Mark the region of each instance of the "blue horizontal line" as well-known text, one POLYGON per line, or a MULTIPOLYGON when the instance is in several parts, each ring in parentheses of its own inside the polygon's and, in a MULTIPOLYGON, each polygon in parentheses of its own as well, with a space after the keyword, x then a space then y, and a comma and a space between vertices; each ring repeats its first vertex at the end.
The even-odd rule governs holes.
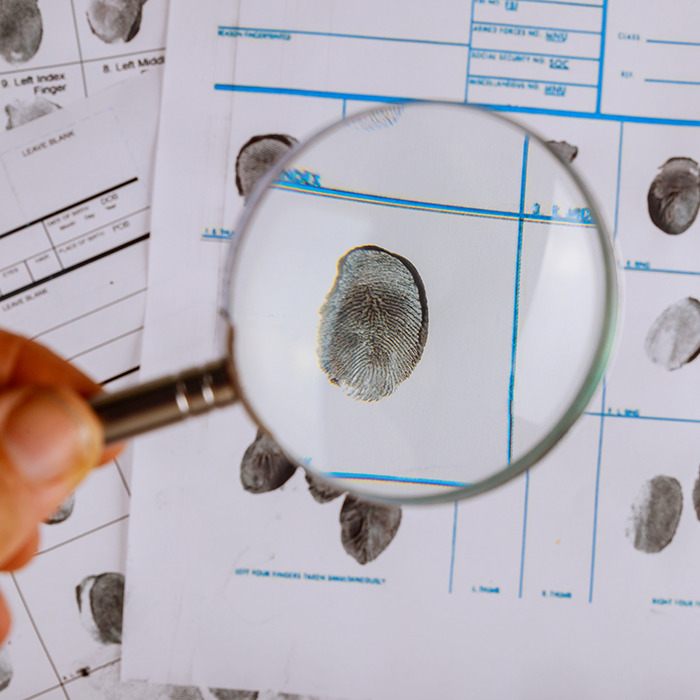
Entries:
POLYGON ((673 41, 671 40, 646 39, 647 43, 666 44, 672 45, 689 46, 700 47, 700 42, 673 41))
POLYGON ((569 2, 565 2, 561 0, 517 0, 520 2, 537 2, 543 4, 554 4, 571 6, 578 7, 587 7, 594 8, 603 10, 603 5, 584 3, 569 2))
POLYGON ((333 99, 350 100, 391 103, 411 101, 419 101, 415 99, 355 93, 348 93, 302 89, 253 86, 222 84, 217 83, 213 86, 215 90, 255 93, 292 95, 333 99))
POLYGON ((700 419, 673 418, 671 417, 646 416, 636 415, 620 415, 612 413, 594 412, 584 412, 585 415, 597 417, 616 418, 639 420, 686 423, 700 424, 700 419))
MULTIPOLYGON (((592 61, 597 62, 600 58, 588 57, 570 56, 566 55, 552 54, 537 52, 513 51, 508 50, 494 49, 472 48, 471 50, 473 58, 474 51, 479 51, 503 54, 509 54, 540 57, 547 58, 560 58, 570 60, 592 61)), ((528 0, 531 1, 545 1, 543 0, 528 0)), ((521 2, 525 0, 517 0, 521 2)))
POLYGON ((697 276, 700 275, 700 271, 675 270, 673 269, 651 268, 645 267, 637 267, 625 265, 622 269, 630 271, 650 272, 663 273, 685 275, 693 275, 697 276))
MULTIPOLYGON (((629 123, 653 124, 696 127, 700 125, 700 120, 675 119, 650 117, 621 115, 560 109, 545 109, 533 107, 522 107, 474 102, 455 101, 460 104, 468 104, 493 111, 500 112, 547 115, 629 123)), ((374 95, 342 92, 336 92, 300 89, 243 85, 221 84, 217 83, 213 85, 215 90, 237 92, 301 96, 364 102, 393 103, 402 102, 431 101, 421 98, 408 98, 397 96, 374 95)))
POLYGON ((601 32, 597 32, 589 30, 580 30, 564 28, 534 26, 514 23, 506 23, 484 22, 479 21, 474 23, 474 26, 482 25, 485 26, 497 26, 528 29, 535 29, 543 31, 551 31, 571 33, 596 35, 597 36, 601 36, 601 32))
MULTIPOLYGON (((487 75, 469 75, 469 83, 472 84, 474 79, 485 79, 502 80, 515 81, 525 83, 535 83, 556 85, 571 86, 598 89, 598 84, 586 84, 568 83, 555 80, 542 80, 527 78, 508 77, 487 75)), ((493 86, 497 88, 501 86, 493 86)))
POLYGON ((321 475, 327 478, 337 478, 367 481, 375 481, 436 486, 455 487, 459 488, 469 486, 470 482, 448 481, 449 480, 433 479, 409 478, 397 476, 346 472, 326 472, 321 475))
POLYGON ((341 33, 298 30, 230 26, 219 26, 219 31, 224 30, 264 32, 273 32, 286 34, 354 39, 394 42, 447 46, 465 48, 469 47, 468 43, 442 41, 434 40, 404 38, 394 37, 365 35, 341 33))
POLYGON ((700 82, 696 81, 686 81, 665 79, 661 79, 645 78, 645 82, 658 83, 676 84, 687 85, 693 85, 695 86, 700 85, 700 82))
POLYGON ((539 214, 521 214, 517 212, 503 211, 460 206, 440 203, 405 199, 373 194, 300 184, 277 180, 270 186, 277 189, 315 196, 355 201, 362 203, 403 208, 454 215, 483 217, 534 223, 559 224, 591 227, 596 226, 593 222, 572 218, 546 216, 539 214))
POLYGON ((228 235, 218 235, 206 234, 202 234, 201 239, 218 240, 223 240, 230 241, 234 236, 234 234, 228 235))

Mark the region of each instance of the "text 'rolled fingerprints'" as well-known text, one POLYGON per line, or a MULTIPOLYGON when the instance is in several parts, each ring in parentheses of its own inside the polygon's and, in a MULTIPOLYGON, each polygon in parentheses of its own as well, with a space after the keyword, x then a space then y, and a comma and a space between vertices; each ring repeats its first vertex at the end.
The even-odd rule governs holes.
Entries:
POLYGON ((684 157, 674 157, 665 162, 652 182, 648 192, 648 209, 651 220, 659 228, 666 233, 675 235, 685 232, 694 221, 700 207, 700 171, 695 160, 684 157))
POLYGON ((237 157, 235 169, 236 175, 236 185, 239 193, 246 201, 260 179, 270 168, 276 162, 298 141, 294 137, 282 134, 267 134, 254 136, 246 142, 240 150, 237 157))
POLYGON ((363 565, 376 559, 392 541, 398 531, 402 516, 401 506, 378 503, 347 495, 340 513, 341 533, 341 539, 344 550, 359 563, 363 565))
POLYGON ((96 641, 103 644, 120 644, 122 640, 122 629, 124 594, 124 576, 120 573, 107 572, 99 575, 86 577, 76 588, 76 596, 82 624, 96 641))
POLYGON ((421 358, 428 336, 428 308, 423 283, 415 267, 405 258, 375 246, 363 246, 351 250, 339 260, 335 281, 320 310, 321 319, 318 334, 317 354, 321 368, 331 381, 352 398, 365 401, 376 401, 392 394, 401 382, 408 378, 421 358))
POLYGON ((243 456, 240 467, 240 479, 245 490, 255 494, 265 493, 281 487, 296 471, 296 465, 290 461, 275 442, 268 436, 259 430, 254 441, 246 450, 243 456))
POLYGON ((632 540, 634 546, 637 550, 649 553, 657 553, 663 550, 673 539, 679 522, 682 510, 682 490, 679 482, 674 478, 666 476, 656 476, 643 485, 632 506, 626 530, 627 537, 632 540))
POLYGON ((140 28, 142 16, 142 7, 147 0, 91 0, 86 14, 88 23, 92 32, 105 43, 130 42, 138 33, 140 28))
POLYGON ((667 307, 653 323, 646 335, 645 342, 645 350, 647 355, 653 362, 661 365, 669 370, 675 370, 696 358, 700 352, 700 301, 691 297, 687 297, 667 307))
POLYGON ((36 54, 41 44, 43 32, 42 18, 36 0, 0 0, 0 53, 6 61, 13 64, 26 62, 36 54))

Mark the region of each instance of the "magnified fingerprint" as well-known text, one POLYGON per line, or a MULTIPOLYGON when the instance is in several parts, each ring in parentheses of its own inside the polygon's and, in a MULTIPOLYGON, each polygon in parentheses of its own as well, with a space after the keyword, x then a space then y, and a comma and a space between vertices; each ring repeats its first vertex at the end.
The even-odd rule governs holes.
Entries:
POLYGON ((700 302, 692 297, 687 297, 667 307, 653 323, 647 333, 645 340, 645 351, 651 360, 669 370, 675 370, 696 358, 700 352, 700 302))
POLYGON ((657 553, 663 550, 672 540, 675 534, 682 511, 682 492, 680 484, 675 478, 664 476, 656 476, 644 484, 631 508, 631 512, 626 530, 627 537, 631 539, 636 549, 648 553, 657 553))
POLYGON ((348 494, 340 511, 341 539, 344 550, 359 563, 363 565, 376 559, 387 547, 396 535, 401 521, 402 513, 400 506, 378 503, 362 499, 348 494))
POLYGON ((8 119, 6 126, 7 131, 62 108, 59 105, 40 96, 31 100, 18 100, 5 106, 5 111, 7 115, 8 119))
POLYGON ((0 692, 4 691, 9 686, 13 676, 13 668, 10 661, 9 652, 7 647, 3 647, 0 651, 0 692))
POLYGON ((684 157, 675 157, 669 159, 660 169, 650 186, 647 198, 649 214, 653 223, 664 232, 670 234, 680 234, 687 230, 695 219, 700 207, 700 172, 697 161, 684 157))
POLYGON ((216 700, 257 700, 259 696, 258 691, 232 690, 210 688, 210 692, 216 700))
POLYGON ((86 13, 88 23, 92 32, 105 43, 130 42, 138 33, 140 28, 142 15, 142 7, 147 0, 91 0, 86 13))
POLYGON ((393 105, 374 110, 367 114, 351 118, 347 121, 347 126, 371 132, 387 128, 396 124, 399 120, 404 111, 404 105, 393 105))
POLYGON ((50 525, 60 524, 70 517, 73 511, 75 502, 75 495, 73 492, 59 507, 55 512, 44 521, 45 524, 50 525))
POLYGON ((327 503, 335 499, 345 492, 333 486, 327 481, 307 472, 305 476, 308 485, 309 491, 315 500, 320 503, 327 503))
POLYGON ((567 163, 571 163, 576 157, 578 153, 578 147, 570 144, 565 141, 546 141, 547 145, 561 158, 567 163))
POLYGON ((103 644, 120 644, 122 640, 122 629, 124 590, 124 576, 120 573, 107 572, 99 575, 86 577, 76 588, 77 603, 83 625, 95 640, 103 644))
POLYGON ((289 480, 296 470, 296 465, 287 458, 277 444, 268 436, 258 429, 255 440, 246 450, 243 456, 240 467, 240 476, 243 487, 248 491, 255 494, 265 493, 277 489, 289 480))
POLYGON ((246 201, 257 183, 273 164, 279 160, 291 147, 297 143, 296 139, 288 135, 280 134, 267 134, 255 136, 248 140, 239 151, 236 162, 236 185, 239 193, 246 201))
POLYGON ((424 286, 416 268, 406 259, 375 246, 363 246, 351 250, 339 260, 334 283, 319 311, 321 318, 318 334, 317 356, 321 367, 332 383, 338 386, 349 396, 357 400, 376 401, 392 394, 401 382, 408 378, 422 356, 428 333, 428 310, 424 286))
POLYGON ((36 0, 0 0, 0 53, 6 61, 13 64, 26 62, 36 54, 40 46, 43 33, 42 18, 36 0))

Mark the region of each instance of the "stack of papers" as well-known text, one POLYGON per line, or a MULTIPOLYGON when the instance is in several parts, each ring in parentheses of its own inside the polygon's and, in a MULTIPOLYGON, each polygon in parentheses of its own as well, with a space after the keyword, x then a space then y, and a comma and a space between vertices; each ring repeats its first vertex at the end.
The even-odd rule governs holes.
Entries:
MULTIPOLYGON (((41 553, 28 568, 2 582, 18 622, 6 651, 14 667, 10 697, 95 697, 272 698, 290 694, 320 698, 529 697, 695 697, 694 656, 700 601, 695 551, 700 544, 700 405, 695 392, 700 366, 691 355, 670 361, 661 337, 669 319, 698 306, 698 222, 679 233, 661 220, 648 198, 652 186, 680 164, 696 174, 700 157, 700 110, 697 100, 698 11, 690 4, 628 6, 618 1, 447 0, 409 9, 394 2, 237 2, 171 5, 152 199, 149 156, 157 102, 157 76, 146 77, 24 126, 3 139, 0 191, 8 193, 0 233, 0 264, 25 285, 5 292, 0 269, 1 323, 51 344, 109 385, 158 376, 219 357, 225 338, 219 303, 227 249, 247 196, 236 183, 236 157, 250 139, 272 137, 292 145, 329 123, 374 105, 405 99, 445 100, 489 106, 563 146, 596 199, 619 248, 625 306, 615 362, 577 426, 536 468, 490 494, 450 506, 404 507, 394 540, 370 562, 344 549, 339 518, 345 497, 318 504, 299 469, 279 490, 253 494, 242 485, 239 467, 258 430, 239 405, 138 439, 134 444, 133 477, 119 463, 96 473, 76 495, 74 515, 47 528, 41 553), (111 574, 126 574, 126 602, 122 641, 84 629, 74 597, 76 585, 89 597, 111 574), (69 166, 59 149, 70 149, 71 187, 36 186, 38 174, 69 166), (123 546, 128 510, 129 548, 123 546)), ((143 28, 154 0, 141 5, 143 28)))

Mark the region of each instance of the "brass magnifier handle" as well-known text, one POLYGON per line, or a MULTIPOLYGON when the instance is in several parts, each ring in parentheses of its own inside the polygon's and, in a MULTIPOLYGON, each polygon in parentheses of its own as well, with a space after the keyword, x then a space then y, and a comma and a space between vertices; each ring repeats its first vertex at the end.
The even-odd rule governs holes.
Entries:
POLYGON ((237 394, 225 359, 214 362, 184 371, 178 374, 164 377, 117 392, 96 396, 89 402, 104 426, 105 443, 110 444, 178 422, 192 416, 200 415, 218 407, 229 405, 236 402, 237 394))

